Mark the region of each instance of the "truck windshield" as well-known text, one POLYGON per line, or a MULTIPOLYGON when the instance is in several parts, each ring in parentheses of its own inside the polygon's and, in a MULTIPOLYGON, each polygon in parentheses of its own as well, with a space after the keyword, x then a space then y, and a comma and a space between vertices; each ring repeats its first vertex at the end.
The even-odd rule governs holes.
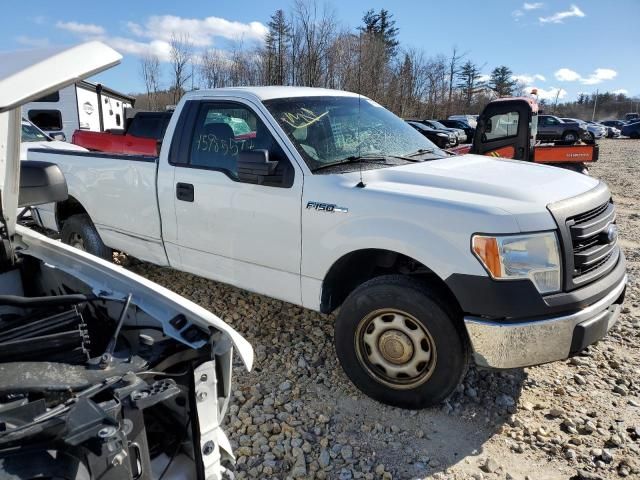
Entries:
POLYGON ((49 137, 47 136, 41 131, 34 126, 27 122, 22 121, 21 131, 21 142, 35 142, 50 141, 49 137))
MULTIPOLYGON (((312 171, 334 164, 344 163, 344 159, 375 156, 393 158, 410 157, 418 152, 428 152, 431 156, 442 157, 448 156, 421 134, 397 116, 376 103, 364 97, 301 97, 270 100, 263 102, 287 134, 312 171)), ((382 168, 389 165, 383 163, 376 163, 376 168, 382 168)))

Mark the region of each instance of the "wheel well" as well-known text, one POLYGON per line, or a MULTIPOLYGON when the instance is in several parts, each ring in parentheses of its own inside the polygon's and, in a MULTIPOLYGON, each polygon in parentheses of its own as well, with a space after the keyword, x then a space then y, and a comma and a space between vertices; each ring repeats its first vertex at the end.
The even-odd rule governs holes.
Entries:
POLYGON ((340 306, 351 292, 364 282, 380 276, 392 274, 399 274, 419 279, 431 288, 436 290, 443 300, 454 309, 455 313, 460 313, 461 309, 457 300, 445 282, 429 268, 420 262, 408 256, 392 251, 380 249, 363 249, 346 254, 334 263, 325 277, 322 287, 320 311, 324 313, 330 313, 340 306))
POLYGON ((73 197, 69 196, 68 199, 63 202, 56 203, 56 219, 58 227, 61 230, 64 223, 68 218, 74 215, 87 213, 81 203, 73 197))

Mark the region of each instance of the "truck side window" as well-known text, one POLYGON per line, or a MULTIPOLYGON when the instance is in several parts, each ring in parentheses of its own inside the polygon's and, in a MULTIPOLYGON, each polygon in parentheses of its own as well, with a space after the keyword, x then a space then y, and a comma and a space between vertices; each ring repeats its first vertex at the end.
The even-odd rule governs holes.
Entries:
POLYGON ((49 131, 53 131, 62 130, 63 126, 61 112, 58 110, 30 110, 28 113, 28 119, 42 130, 49 131))
POLYGON ((493 115, 487 123, 492 126, 484 132, 485 141, 489 141, 516 136, 518 132, 519 116, 518 112, 510 112, 493 115))
POLYGON ((291 185, 293 172, 288 159, 265 125, 251 109, 241 104, 231 103, 203 103, 199 108, 195 121, 189 156, 189 165, 194 168, 201 168, 220 171, 224 173, 232 179, 237 180, 237 160, 240 152, 257 149, 265 149, 269 151, 269 159, 279 161, 279 170, 286 170, 283 174, 284 184, 279 186, 287 187, 291 185))

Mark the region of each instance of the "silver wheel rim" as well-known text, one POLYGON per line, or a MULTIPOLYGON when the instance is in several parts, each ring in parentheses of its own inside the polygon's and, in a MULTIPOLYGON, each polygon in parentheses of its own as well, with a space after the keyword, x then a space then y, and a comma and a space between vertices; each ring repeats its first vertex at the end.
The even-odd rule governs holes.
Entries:
POLYGON ((394 389, 404 390, 414 388, 424 383, 433 373, 437 359, 435 344, 429 331, 411 315, 398 309, 386 309, 372 312, 361 320, 356 331, 355 344, 358 359, 369 375, 379 382, 394 389))
POLYGON ((569 134, 565 136, 567 142, 568 141, 574 141, 576 140, 576 136, 573 134, 569 134))
POLYGON ((74 232, 70 236, 69 241, 69 245, 77 249, 84 251, 86 251, 84 244, 84 240, 79 234, 74 232))

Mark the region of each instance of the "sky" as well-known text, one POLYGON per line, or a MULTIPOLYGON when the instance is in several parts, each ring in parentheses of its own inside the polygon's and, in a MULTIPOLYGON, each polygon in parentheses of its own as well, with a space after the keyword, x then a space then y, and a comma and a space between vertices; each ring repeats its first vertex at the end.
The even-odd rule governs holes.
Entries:
MULTIPOLYGON (((454 46, 483 68, 485 75, 498 65, 507 65, 518 79, 529 87, 536 87, 541 98, 555 99, 557 92, 561 100, 573 100, 578 94, 608 91, 640 96, 640 65, 638 61, 640 0, 591 0, 528 2, 512 0, 459 0, 455 1, 399 0, 327 0, 328 6, 334 9, 340 26, 356 30, 365 10, 385 8, 393 14, 402 46, 422 49, 426 55, 450 54, 454 46)), ((289 11, 294 0, 273 1, 269 0, 112 0, 98 3, 76 0, 59 2, 32 0, 27 3, 13 1, 5 3, 0 34, 0 51, 68 45, 92 39, 102 39, 124 55, 122 64, 93 78, 113 89, 127 93, 142 92, 144 88, 140 73, 140 56, 152 51, 165 60, 168 55, 168 41, 173 33, 189 33, 197 49, 213 48, 227 50, 238 40, 249 46, 262 40, 271 14, 279 8, 289 11)), ((168 65, 164 64, 164 87, 169 83, 168 65)))

